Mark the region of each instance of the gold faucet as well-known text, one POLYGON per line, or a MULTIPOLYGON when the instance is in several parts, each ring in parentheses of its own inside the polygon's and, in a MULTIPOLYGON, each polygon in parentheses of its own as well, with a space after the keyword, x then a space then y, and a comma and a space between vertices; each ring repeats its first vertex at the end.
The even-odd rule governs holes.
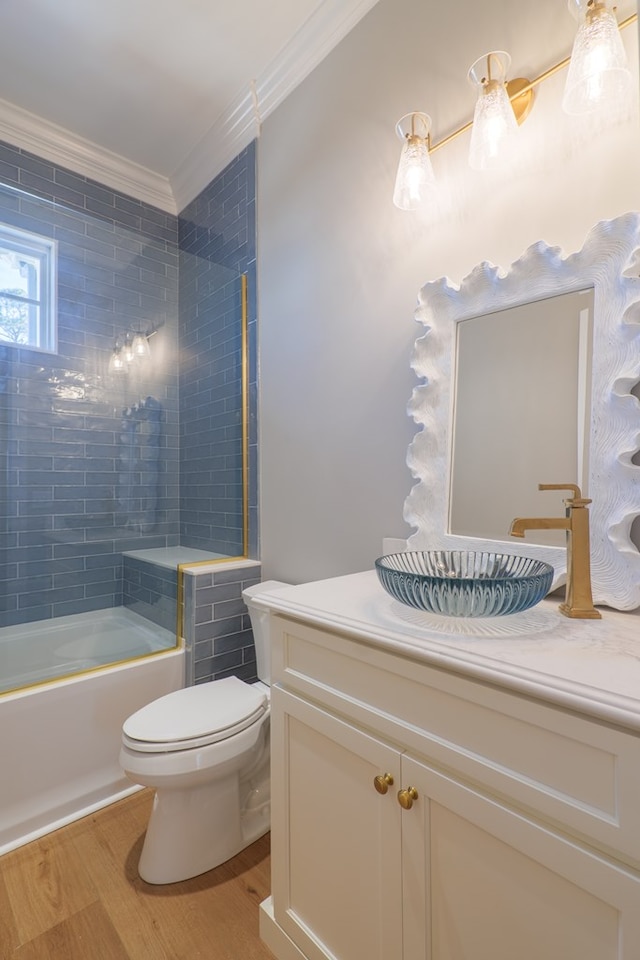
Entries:
POLYGON ((538 490, 569 490, 574 496, 564 500, 566 508, 566 517, 540 518, 515 518, 511 524, 510 535, 523 538, 526 529, 566 529, 567 553, 567 572, 565 601, 558 607, 566 617, 598 619, 602 616, 593 606, 590 570, 589 514, 587 507, 592 501, 582 497, 580 489, 576 484, 538 484, 538 490))

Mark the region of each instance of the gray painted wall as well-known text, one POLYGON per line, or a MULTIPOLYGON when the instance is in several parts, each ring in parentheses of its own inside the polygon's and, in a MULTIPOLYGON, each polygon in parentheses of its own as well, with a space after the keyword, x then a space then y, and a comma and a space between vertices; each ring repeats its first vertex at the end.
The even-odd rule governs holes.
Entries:
MULTIPOLYGON (((640 181, 637 174, 640 140, 636 105, 630 118, 614 124, 565 118, 560 107, 564 78, 562 72, 538 88, 534 109, 523 127, 517 168, 504 174, 478 174, 467 167, 468 133, 432 156, 442 194, 435 209, 411 215, 394 209, 391 199, 400 145, 393 131, 398 118, 412 109, 432 114, 435 141, 471 118, 475 95, 465 79, 469 65, 491 48, 510 51, 517 74, 535 76, 570 53, 575 26, 564 5, 548 0, 529 5, 493 0, 466 6, 463 21, 459 5, 426 4, 421 0, 382 0, 264 123, 258 146, 258 223, 260 382, 261 550, 264 577, 300 582, 371 568, 384 536, 405 537, 411 532, 402 519, 403 504, 413 482, 405 463, 407 446, 416 429, 405 412, 415 381, 409 365, 413 343, 419 331, 412 318, 418 290, 425 282, 446 275, 457 283, 482 259, 506 267, 539 238, 571 252, 580 248, 591 225, 640 206, 640 181)), ((637 31, 631 27, 623 34, 633 67, 637 70, 637 31)), ((634 3, 619 6, 620 20, 634 10, 634 3)))

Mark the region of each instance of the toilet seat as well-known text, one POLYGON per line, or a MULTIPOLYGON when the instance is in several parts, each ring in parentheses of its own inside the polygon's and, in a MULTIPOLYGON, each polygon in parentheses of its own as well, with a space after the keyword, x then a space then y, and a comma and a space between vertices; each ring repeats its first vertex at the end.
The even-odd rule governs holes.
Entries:
POLYGON ((148 753, 182 751, 201 747, 227 739, 254 724, 264 716, 268 709, 268 699, 264 691, 255 685, 250 685, 234 676, 175 691, 150 703, 129 717, 123 725, 123 744, 131 750, 148 753))

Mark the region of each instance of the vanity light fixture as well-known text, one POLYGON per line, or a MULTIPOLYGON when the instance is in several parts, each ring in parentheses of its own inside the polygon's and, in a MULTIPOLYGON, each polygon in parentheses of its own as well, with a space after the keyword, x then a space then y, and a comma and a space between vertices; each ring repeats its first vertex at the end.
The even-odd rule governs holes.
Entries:
POLYGON ((396 131, 403 144, 396 177, 393 199, 394 204, 400 209, 410 211, 416 209, 424 203, 435 186, 435 178, 429 154, 430 150, 431 119, 426 113, 412 112, 401 118, 396 125, 396 131))
POLYGON ((568 5, 571 12, 580 22, 572 51, 563 100, 563 110, 569 114, 590 114, 608 105, 614 106, 627 100, 631 90, 632 76, 627 64, 626 55, 615 16, 612 0, 569 0, 568 5))
POLYGON ((137 361, 143 361, 150 356, 149 338, 157 331, 153 330, 148 335, 139 331, 132 335, 128 333, 117 339, 109 361, 108 372, 117 374, 124 373, 137 361))
POLYGON ((631 89, 631 79, 619 32, 637 20, 637 14, 632 14, 618 25, 613 14, 613 0, 568 0, 569 9, 584 19, 575 41, 573 54, 546 70, 532 81, 522 78, 504 82, 510 62, 508 54, 496 51, 479 58, 469 70, 469 79, 481 87, 473 119, 435 143, 431 143, 431 119, 425 114, 414 112, 403 117, 396 126, 397 133, 404 141, 394 192, 394 204, 404 210, 415 210, 436 187, 430 155, 474 127, 469 160, 471 166, 481 170, 491 166, 504 130, 513 132, 513 123, 504 108, 505 100, 510 101, 516 124, 522 123, 531 109, 534 89, 541 83, 577 60, 577 67, 569 73, 563 106, 568 113, 586 113, 588 108, 571 107, 574 102, 589 103, 588 112, 599 108, 601 103, 621 103, 631 89), (579 66, 584 49, 589 55, 586 59, 588 67, 579 66), (572 74, 580 77, 580 84, 572 80, 572 74), (599 39, 605 43, 604 51, 600 48, 599 39))

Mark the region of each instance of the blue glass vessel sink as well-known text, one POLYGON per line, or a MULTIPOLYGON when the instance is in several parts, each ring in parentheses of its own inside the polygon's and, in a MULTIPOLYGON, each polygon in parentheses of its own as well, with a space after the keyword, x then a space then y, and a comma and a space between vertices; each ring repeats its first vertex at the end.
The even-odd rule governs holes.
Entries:
POLYGON ((374 561, 380 583, 390 595, 404 604, 429 612, 454 617, 495 617, 523 611, 538 603, 549 592, 553 577, 553 567, 542 561, 530 558, 490 552, 458 551, 410 551, 383 556, 374 561))

